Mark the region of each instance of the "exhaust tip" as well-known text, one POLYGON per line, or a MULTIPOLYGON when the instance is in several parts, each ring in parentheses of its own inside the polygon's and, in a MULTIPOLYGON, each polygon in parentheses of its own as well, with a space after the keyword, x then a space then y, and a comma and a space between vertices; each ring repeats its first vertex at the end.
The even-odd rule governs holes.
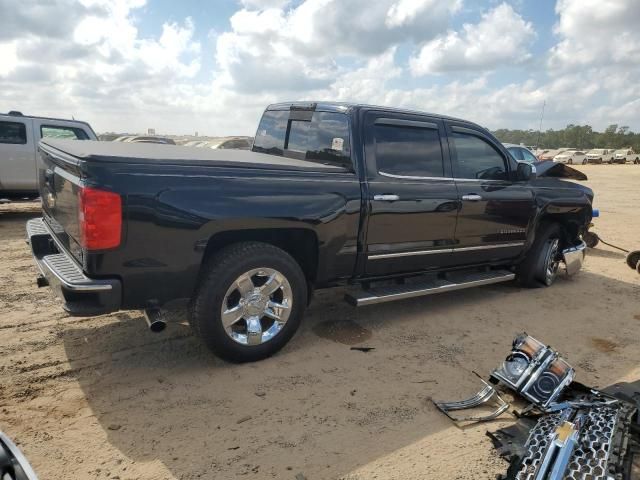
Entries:
POLYGON ((149 324, 149 328, 152 332, 157 333, 161 332, 162 331, 166 328, 166 323, 162 321, 157 321, 149 324))
POLYGON ((144 313, 145 313, 145 320, 151 332, 157 333, 162 332, 166 327, 166 322, 162 310, 155 308, 150 309, 146 309, 144 313))

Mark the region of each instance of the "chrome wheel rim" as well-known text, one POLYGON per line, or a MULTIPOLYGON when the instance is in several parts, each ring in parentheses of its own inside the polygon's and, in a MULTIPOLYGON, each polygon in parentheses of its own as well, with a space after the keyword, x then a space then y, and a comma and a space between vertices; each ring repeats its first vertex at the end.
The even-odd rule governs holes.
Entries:
POLYGON ((551 285, 555 279, 557 275, 559 267, 560 262, 558 257, 559 251, 559 239, 556 238, 548 240, 550 244, 547 250, 547 256, 545 260, 545 282, 547 285, 551 285))
POLYGON ((239 276, 228 289, 223 300, 221 310, 221 317, 224 330, 231 339, 240 344, 247 346, 255 346, 260 345, 271 340, 281 332, 290 316, 293 299, 292 290, 289 282, 284 275, 275 269, 262 267, 250 270, 239 276))

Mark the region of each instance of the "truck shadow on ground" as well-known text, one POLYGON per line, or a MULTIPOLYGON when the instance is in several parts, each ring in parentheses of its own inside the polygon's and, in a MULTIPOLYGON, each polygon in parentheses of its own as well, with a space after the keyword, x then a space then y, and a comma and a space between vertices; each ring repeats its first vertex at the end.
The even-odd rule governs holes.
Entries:
POLYGON ((340 302, 343 290, 319 292, 300 331, 283 351, 274 357, 255 364, 232 365, 215 358, 191 335, 188 326, 174 323, 160 336, 147 332, 141 314, 112 315, 113 322, 94 328, 71 328, 62 333, 67 356, 86 399, 111 444, 133 462, 160 461, 175 478, 230 478, 242 475, 293 479, 301 471, 308 479, 339 478, 367 464, 453 426, 431 406, 430 397, 442 399, 463 398, 479 387, 471 369, 486 375, 504 358, 514 334, 524 330, 559 349, 578 369, 578 380, 595 386, 611 384, 637 366, 640 297, 637 285, 582 271, 579 277, 560 280, 553 288, 525 290, 506 284, 374 306, 356 310, 340 302), (374 347, 367 353, 350 349, 352 345, 374 347), (593 291, 607 292, 606 297, 594 300, 593 291), (598 349, 606 341, 608 350, 598 349))

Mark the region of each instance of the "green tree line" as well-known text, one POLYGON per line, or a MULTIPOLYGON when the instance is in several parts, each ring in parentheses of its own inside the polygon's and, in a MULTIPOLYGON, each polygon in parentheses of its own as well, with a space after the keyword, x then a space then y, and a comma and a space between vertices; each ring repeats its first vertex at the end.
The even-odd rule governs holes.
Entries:
POLYGON ((594 148, 607 148, 620 149, 630 147, 636 152, 640 152, 640 133, 631 132, 628 126, 620 126, 616 124, 609 125, 603 132, 594 131, 590 125, 575 125, 571 124, 561 130, 550 129, 539 133, 533 130, 521 130, 499 129, 493 132, 500 141, 506 143, 523 144, 529 146, 552 149, 564 147, 573 147, 583 150, 588 150, 594 148))

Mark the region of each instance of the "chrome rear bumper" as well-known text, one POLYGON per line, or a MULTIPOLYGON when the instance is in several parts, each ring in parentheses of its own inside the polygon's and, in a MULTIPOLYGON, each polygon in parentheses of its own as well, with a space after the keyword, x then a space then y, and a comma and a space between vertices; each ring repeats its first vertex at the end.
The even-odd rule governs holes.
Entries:
POLYGON ((587 247, 585 242, 581 241, 580 244, 573 246, 562 251, 563 259, 566 267, 566 271, 568 275, 573 275, 581 269, 584 262, 587 247))

